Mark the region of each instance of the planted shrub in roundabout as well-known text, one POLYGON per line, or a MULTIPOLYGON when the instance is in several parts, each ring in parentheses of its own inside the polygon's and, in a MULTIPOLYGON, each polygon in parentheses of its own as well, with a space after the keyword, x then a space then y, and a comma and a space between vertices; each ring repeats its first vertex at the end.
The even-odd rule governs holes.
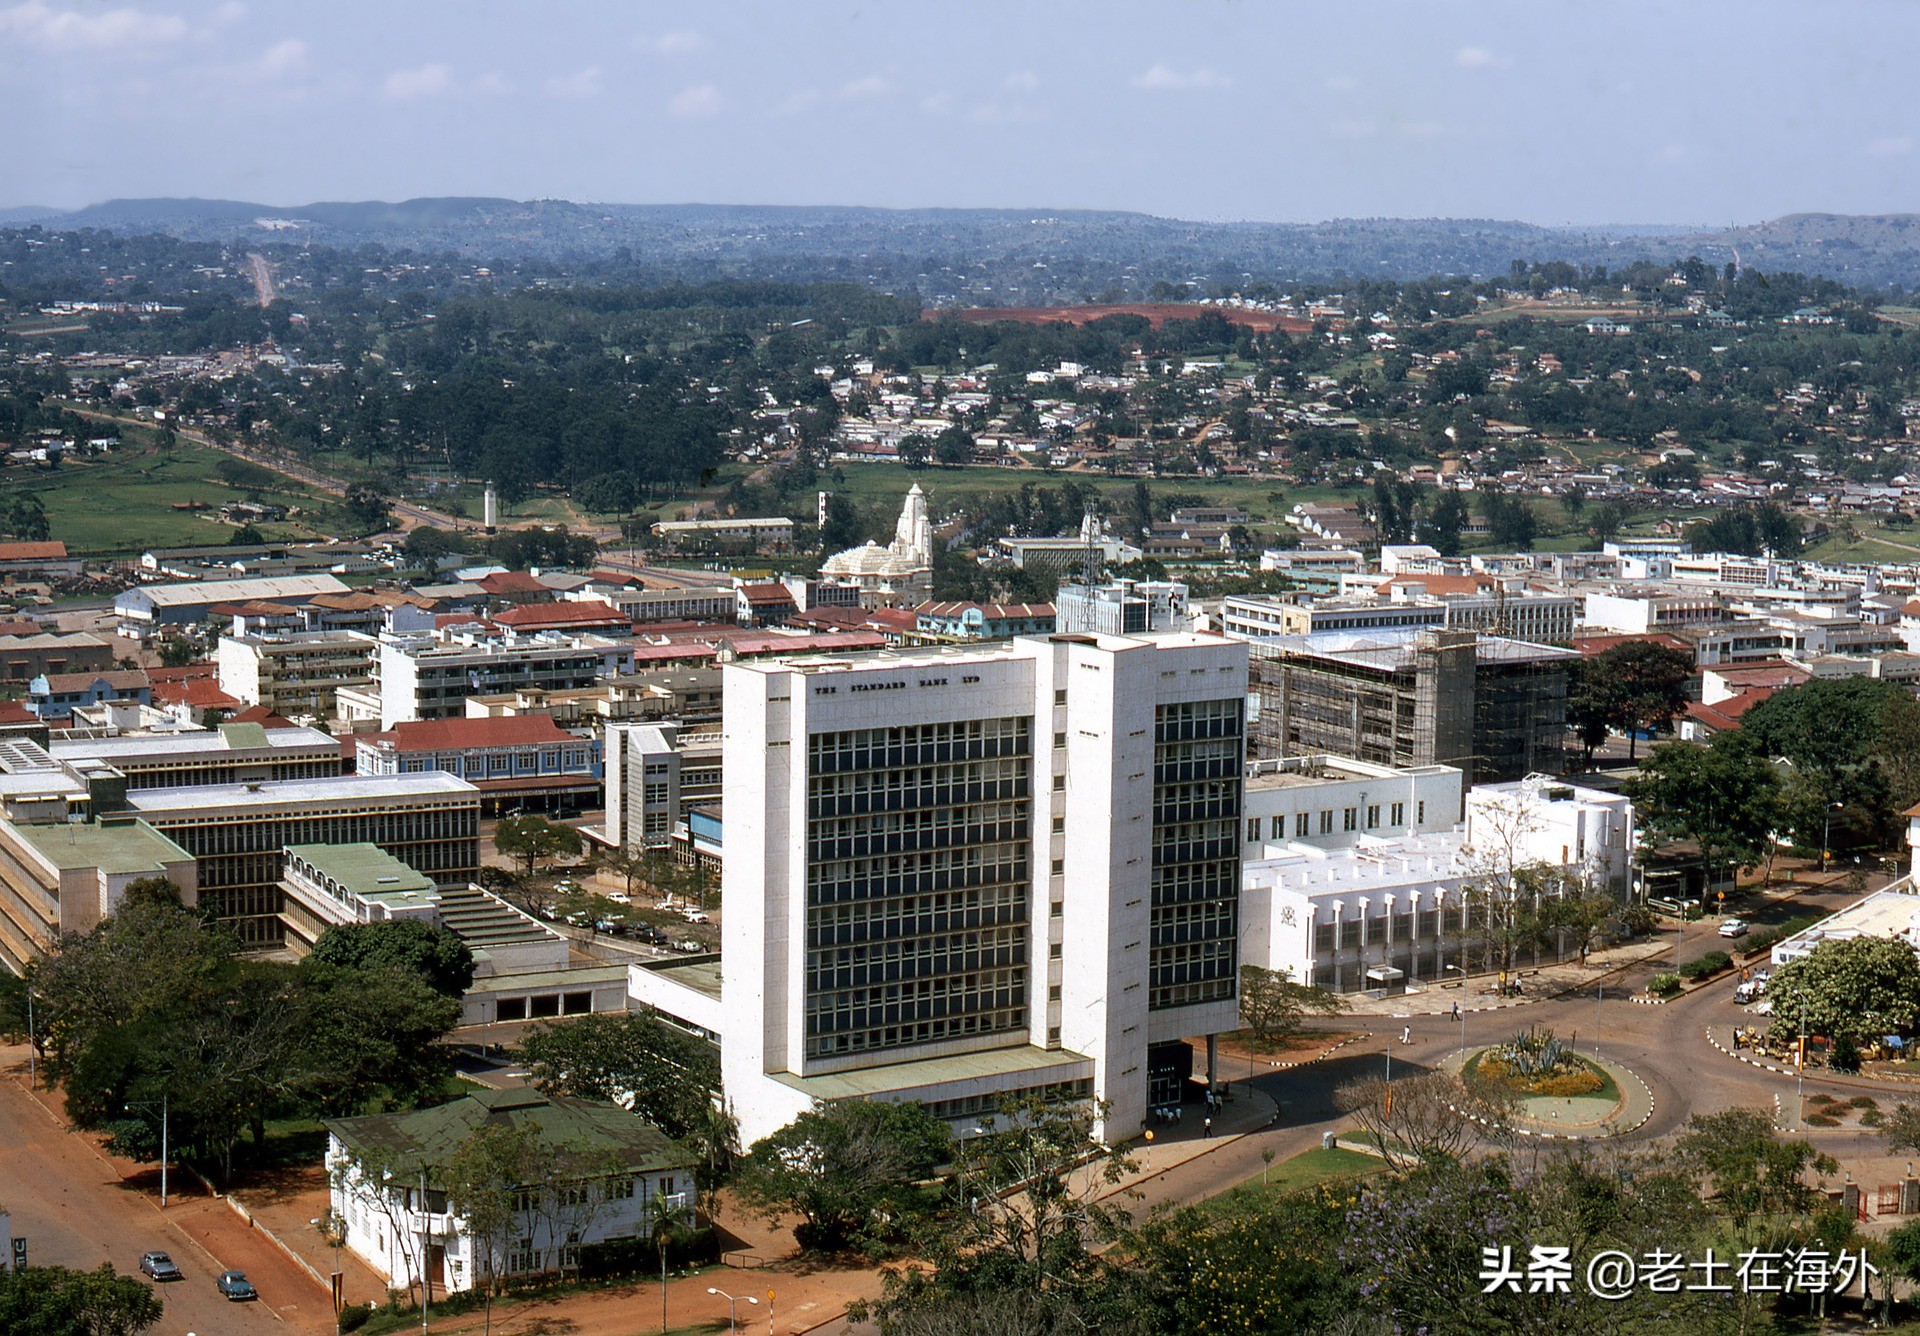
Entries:
POLYGON ((1522 1096, 1572 1097, 1596 1093, 1607 1085, 1607 1078, 1594 1064, 1579 1056, 1549 1028, 1533 1026, 1504 1043, 1475 1054, 1468 1064, 1470 1078, 1522 1096))

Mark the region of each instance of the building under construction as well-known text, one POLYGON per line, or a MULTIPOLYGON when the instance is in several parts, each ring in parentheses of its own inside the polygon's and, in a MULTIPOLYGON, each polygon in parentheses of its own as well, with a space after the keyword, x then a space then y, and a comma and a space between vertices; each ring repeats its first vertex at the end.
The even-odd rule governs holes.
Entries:
POLYGON ((1461 631, 1387 631, 1364 634, 1332 632, 1251 640, 1249 746, 1256 760, 1329 753, 1396 767, 1444 764, 1462 768, 1468 784, 1514 780, 1532 773, 1558 773, 1564 754, 1568 665, 1579 656, 1570 650, 1461 631))

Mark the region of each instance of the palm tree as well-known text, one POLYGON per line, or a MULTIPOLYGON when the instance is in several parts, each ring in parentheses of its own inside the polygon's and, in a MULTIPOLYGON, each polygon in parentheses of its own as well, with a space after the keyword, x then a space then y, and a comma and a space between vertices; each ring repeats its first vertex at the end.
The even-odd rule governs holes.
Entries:
POLYGON ((678 1195, 656 1192, 646 1200, 641 1219, 649 1241, 657 1250, 660 1263, 662 1317, 661 1330, 664 1336, 668 1329, 666 1271, 667 1247, 674 1237, 693 1223, 691 1213, 678 1195))
POLYGON ((682 1142, 697 1156, 696 1182, 701 1198, 700 1204, 710 1221, 717 1215, 717 1191, 730 1175, 733 1164, 740 1151, 738 1119, 726 1105, 709 1102, 682 1142))

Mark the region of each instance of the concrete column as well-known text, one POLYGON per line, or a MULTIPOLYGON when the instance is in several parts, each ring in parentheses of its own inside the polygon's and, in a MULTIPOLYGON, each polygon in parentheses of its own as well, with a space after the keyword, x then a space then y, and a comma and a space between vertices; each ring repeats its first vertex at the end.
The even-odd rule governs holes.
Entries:
POLYGON ((1217 1088, 1218 1070, 1218 1053, 1217 1034, 1210 1033, 1206 1037, 1206 1068, 1208 1089, 1211 1093, 1217 1088))

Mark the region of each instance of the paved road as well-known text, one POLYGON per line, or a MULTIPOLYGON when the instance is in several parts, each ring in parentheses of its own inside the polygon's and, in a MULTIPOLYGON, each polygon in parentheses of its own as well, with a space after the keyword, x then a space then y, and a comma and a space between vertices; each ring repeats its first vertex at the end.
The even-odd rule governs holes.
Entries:
MULTIPOLYGON (((13 1232, 28 1239, 30 1263, 93 1269, 109 1261, 122 1273, 135 1273, 141 1252, 153 1249, 169 1251, 186 1278, 159 1288, 166 1309, 154 1335, 331 1332, 331 1307, 319 1286, 247 1227, 225 1204, 196 1193, 188 1196, 185 1175, 173 1175, 173 1199, 164 1215, 157 1203, 157 1173, 108 1160, 93 1149, 91 1140, 71 1133, 9 1073, 0 1077, 0 1196, 11 1213, 13 1232), (262 1303, 232 1304, 215 1291, 213 1277, 228 1268, 244 1269, 260 1289, 262 1303)), ((5 1050, 8 1068, 24 1050, 5 1050)))

